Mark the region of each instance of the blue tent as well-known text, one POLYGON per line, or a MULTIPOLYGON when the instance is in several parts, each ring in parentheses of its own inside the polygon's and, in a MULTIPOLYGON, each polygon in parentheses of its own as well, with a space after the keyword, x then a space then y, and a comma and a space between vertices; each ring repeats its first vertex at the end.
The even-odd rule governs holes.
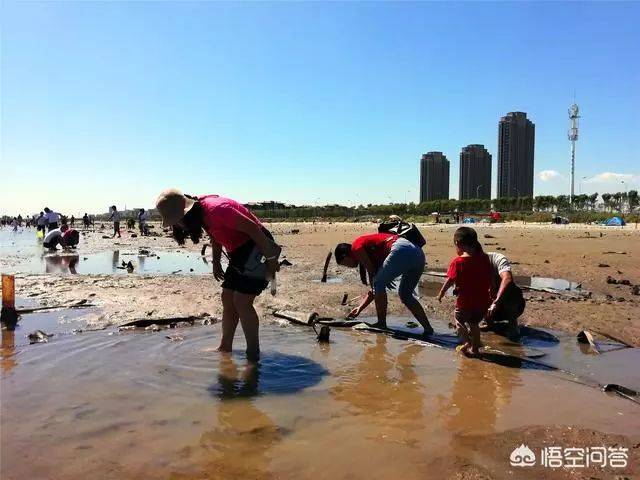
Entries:
POLYGON ((463 220, 463 223, 468 224, 472 223, 476 223, 476 220, 474 218, 468 217, 463 220))
POLYGON ((615 216, 606 220, 605 223, 606 226, 623 226, 626 224, 624 220, 619 217, 615 216))

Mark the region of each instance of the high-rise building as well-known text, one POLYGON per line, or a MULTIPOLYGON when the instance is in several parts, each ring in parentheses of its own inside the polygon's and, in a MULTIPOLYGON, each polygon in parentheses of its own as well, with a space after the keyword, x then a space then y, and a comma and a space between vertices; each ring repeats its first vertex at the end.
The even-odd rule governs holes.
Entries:
POLYGON ((420 163, 420 202, 424 202, 432 200, 449 198, 449 169, 450 165, 445 155, 441 152, 429 152, 422 155, 420 163))
POLYGON ((535 125, 527 118, 525 112, 511 112, 500 119, 499 129, 498 170, 497 197, 533 197, 534 162, 535 125))
POLYGON ((487 199, 491 199, 491 170, 492 156, 483 145, 473 144, 462 148, 460 155, 459 194, 459 199, 473 199, 478 198, 487 199))

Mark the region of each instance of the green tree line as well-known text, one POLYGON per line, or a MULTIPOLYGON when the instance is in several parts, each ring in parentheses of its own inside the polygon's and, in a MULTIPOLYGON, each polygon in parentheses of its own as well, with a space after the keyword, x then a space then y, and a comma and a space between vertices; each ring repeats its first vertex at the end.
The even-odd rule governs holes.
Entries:
POLYGON ((371 215, 372 216, 403 215, 408 216, 428 216, 435 212, 442 214, 452 214, 456 212, 463 214, 485 214, 491 211, 506 213, 551 213, 555 214, 570 213, 602 212, 612 214, 634 213, 640 204, 637 190, 627 192, 607 193, 600 195, 596 193, 590 195, 584 194, 574 196, 572 206, 567 195, 552 196, 548 195, 532 197, 513 197, 490 199, 444 199, 418 203, 370 204, 350 207, 341 205, 309 206, 297 206, 286 208, 251 208, 261 218, 301 219, 320 218, 351 218, 371 215))

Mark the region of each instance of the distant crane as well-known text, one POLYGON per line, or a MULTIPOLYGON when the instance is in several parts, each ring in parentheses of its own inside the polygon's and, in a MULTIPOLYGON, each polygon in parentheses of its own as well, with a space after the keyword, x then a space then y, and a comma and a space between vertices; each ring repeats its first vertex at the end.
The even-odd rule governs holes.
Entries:
POLYGON ((575 177, 575 158, 576 142, 578 139, 578 129, 579 109, 577 104, 574 102, 568 110, 570 123, 570 128, 568 132, 568 138, 571 143, 571 167, 570 190, 570 196, 569 201, 571 206, 573 203, 573 198, 575 194, 574 190, 575 182, 574 175, 575 177))

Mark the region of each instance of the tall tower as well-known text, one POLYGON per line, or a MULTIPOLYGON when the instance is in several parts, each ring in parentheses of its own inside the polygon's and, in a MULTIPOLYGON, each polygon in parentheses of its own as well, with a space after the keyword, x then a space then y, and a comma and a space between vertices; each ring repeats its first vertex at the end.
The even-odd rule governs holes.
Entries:
POLYGON ((570 123, 570 128, 568 134, 568 138, 571 143, 571 168, 570 191, 570 204, 573 204, 574 190, 575 159, 576 142, 578 139, 578 126, 579 110, 578 106, 575 102, 568 110, 570 123))
POLYGON ((511 112, 500 119, 499 126, 498 169, 498 198, 509 197, 533 197, 535 126, 527 117, 525 112, 511 112))
POLYGON ((449 198, 449 185, 450 163, 442 152, 429 152, 422 155, 420 163, 420 203, 432 200, 449 198))
POLYGON ((462 148, 460 155, 459 194, 459 199, 477 199, 475 198, 487 199, 491 199, 491 170, 492 156, 483 145, 473 144, 462 148))

